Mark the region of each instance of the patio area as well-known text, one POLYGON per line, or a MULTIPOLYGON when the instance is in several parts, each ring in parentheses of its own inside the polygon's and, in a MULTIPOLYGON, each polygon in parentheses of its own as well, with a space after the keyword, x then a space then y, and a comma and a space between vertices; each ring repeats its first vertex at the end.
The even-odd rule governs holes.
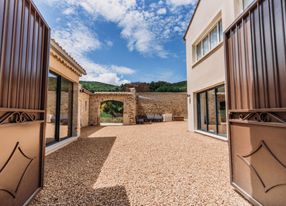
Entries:
POLYGON ((187 132, 187 122, 171 122, 146 125, 85 128, 82 132, 82 139, 46 157, 45 181, 45 188, 36 196, 31 205, 112 205, 116 206, 135 205, 234 205, 244 206, 250 204, 233 190, 229 182, 228 143, 197 134, 187 132))

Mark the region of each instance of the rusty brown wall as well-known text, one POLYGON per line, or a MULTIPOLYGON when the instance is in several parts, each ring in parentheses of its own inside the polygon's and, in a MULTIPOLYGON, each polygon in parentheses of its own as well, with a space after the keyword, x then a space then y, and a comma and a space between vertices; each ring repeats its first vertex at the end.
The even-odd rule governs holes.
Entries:
POLYGON ((233 186, 255 205, 285 205, 286 199, 286 176, 286 154, 285 150, 286 142, 285 136, 286 132, 286 57, 286 4, 285 0, 256 0, 233 24, 225 33, 225 48, 227 75, 228 105, 229 113, 229 126, 231 177, 231 181, 233 186))
POLYGON ((0 107, 5 108, 39 109, 45 109, 42 100, 45 93, 43 90, 43 82, 46 78, 47 52, 49 33, 49 28, 32 3, 28 0, 0 0, 0 7, 0 66, 0 107))
POLYGON ((50 30, 31 0, 0 0, 0 162, 1 166, 0 177, 0 205, 10 206, 11 205, 26 205, 30 199, 38 192, 43 185, 45 145, 44 135, 45 125, 45 117, 48 65, 49 60, 50 30))
POLYGON ((229 88, 230 95, 229 104, 231 110, 244 109, 286 108, 286 97, 285 93, 286 89, 286 34, 285 30, 286 22, 286 16, 285 1, 277 0, 261 0, 259 6, 255 6, 244 14, 229 30, 226 34, 227 57, 229 88))

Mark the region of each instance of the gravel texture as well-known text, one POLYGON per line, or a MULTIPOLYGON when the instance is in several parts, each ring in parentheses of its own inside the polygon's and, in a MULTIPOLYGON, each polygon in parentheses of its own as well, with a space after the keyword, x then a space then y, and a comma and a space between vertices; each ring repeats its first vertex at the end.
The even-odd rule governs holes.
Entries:
POLYGON ((171 122, 146 125, 130 126, 116 126, 85 129, 80 140, 47 157, 46 166, 45 187, 36 197, 31 205, 112 205, 116 206, 135 205, 144 205, 157 206, 166 205, 171 206, 196 205, 235 205, 240 206, 251 205, 232 189, 229 182, 228 147, 227 143, 201 135, 187 132, 186 122, 171 122))

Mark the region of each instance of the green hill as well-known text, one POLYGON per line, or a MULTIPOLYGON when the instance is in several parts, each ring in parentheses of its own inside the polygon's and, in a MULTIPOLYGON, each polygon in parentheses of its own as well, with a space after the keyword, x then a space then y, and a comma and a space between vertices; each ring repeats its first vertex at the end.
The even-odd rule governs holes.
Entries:
POLYGON ((187 90, 187 81, 184 81, 176 83, 172 83, 161 81, 157 82, 151 82, 150 85, 150 91, 153 92, 186 92, 187 90))
POLYGON ((146 91, 153 92, 186 92, 187 90, 187 81, 183 81, 175 83, 171 83, 163 81, 154 82, 148 83, 141 83, 139 82, 135 83, 131 83, 119 86, 111 85, 109 84, 92 81, 82 81, 80 82, 83 87, 84 88, 92 92, 112 92, 129 91, 130 88, 136 88, 137 93, 138 92, 148 92, 146 91))
POLYGON ((91 92, 117 92, 121 90, 119 86, 112 85, 104 83, 92 81, 80 81, 80 83, 83 87, 85 89, 89 90, 91 92))
POLYGON ((173 83, 172 86, 176 87, 181 89, 181 90, 186 92, 187 90, 187 81, 180 81, 182 82, 173 83))

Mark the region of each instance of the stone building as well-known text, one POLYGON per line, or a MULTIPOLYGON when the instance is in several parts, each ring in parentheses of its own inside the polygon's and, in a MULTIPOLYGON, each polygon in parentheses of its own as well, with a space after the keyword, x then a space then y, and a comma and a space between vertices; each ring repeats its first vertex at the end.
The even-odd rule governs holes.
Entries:
POLYGON ((46 129, 46 142, 47 146, 46 151, 46 155, 60 148, 73 141, 77 140, 80 134, 79 106, 79 91, 80 87, 79 80, 81 76, 86 74, 85 70, 56 42, 52 39, 50 49, 50 59, 48 79, 47 113, 46 118, 47 122, 46 129))
POLYGON ((117 101, 123 103, 123 125, 129 125, 136 124, 136 115, 157 114, 161 115, 167 113, 187 118, 187 93, 152 93, 148 92, 138 93, 134 90, 130 92, 102 92, 92 93, 82 88, 79 82, 79 78, 86 73, 84 69, 56 42, 52 39, 51 43, 49 72, 48 77, 48 82, 47 113, 46 117, 47 121, 46 132, 46 153, 48 154, 76 140, 80 135, 80 131, 82 127, 92 126, 96 126, 100 124, 100 108, 101 104, 107 101, 117 101))

